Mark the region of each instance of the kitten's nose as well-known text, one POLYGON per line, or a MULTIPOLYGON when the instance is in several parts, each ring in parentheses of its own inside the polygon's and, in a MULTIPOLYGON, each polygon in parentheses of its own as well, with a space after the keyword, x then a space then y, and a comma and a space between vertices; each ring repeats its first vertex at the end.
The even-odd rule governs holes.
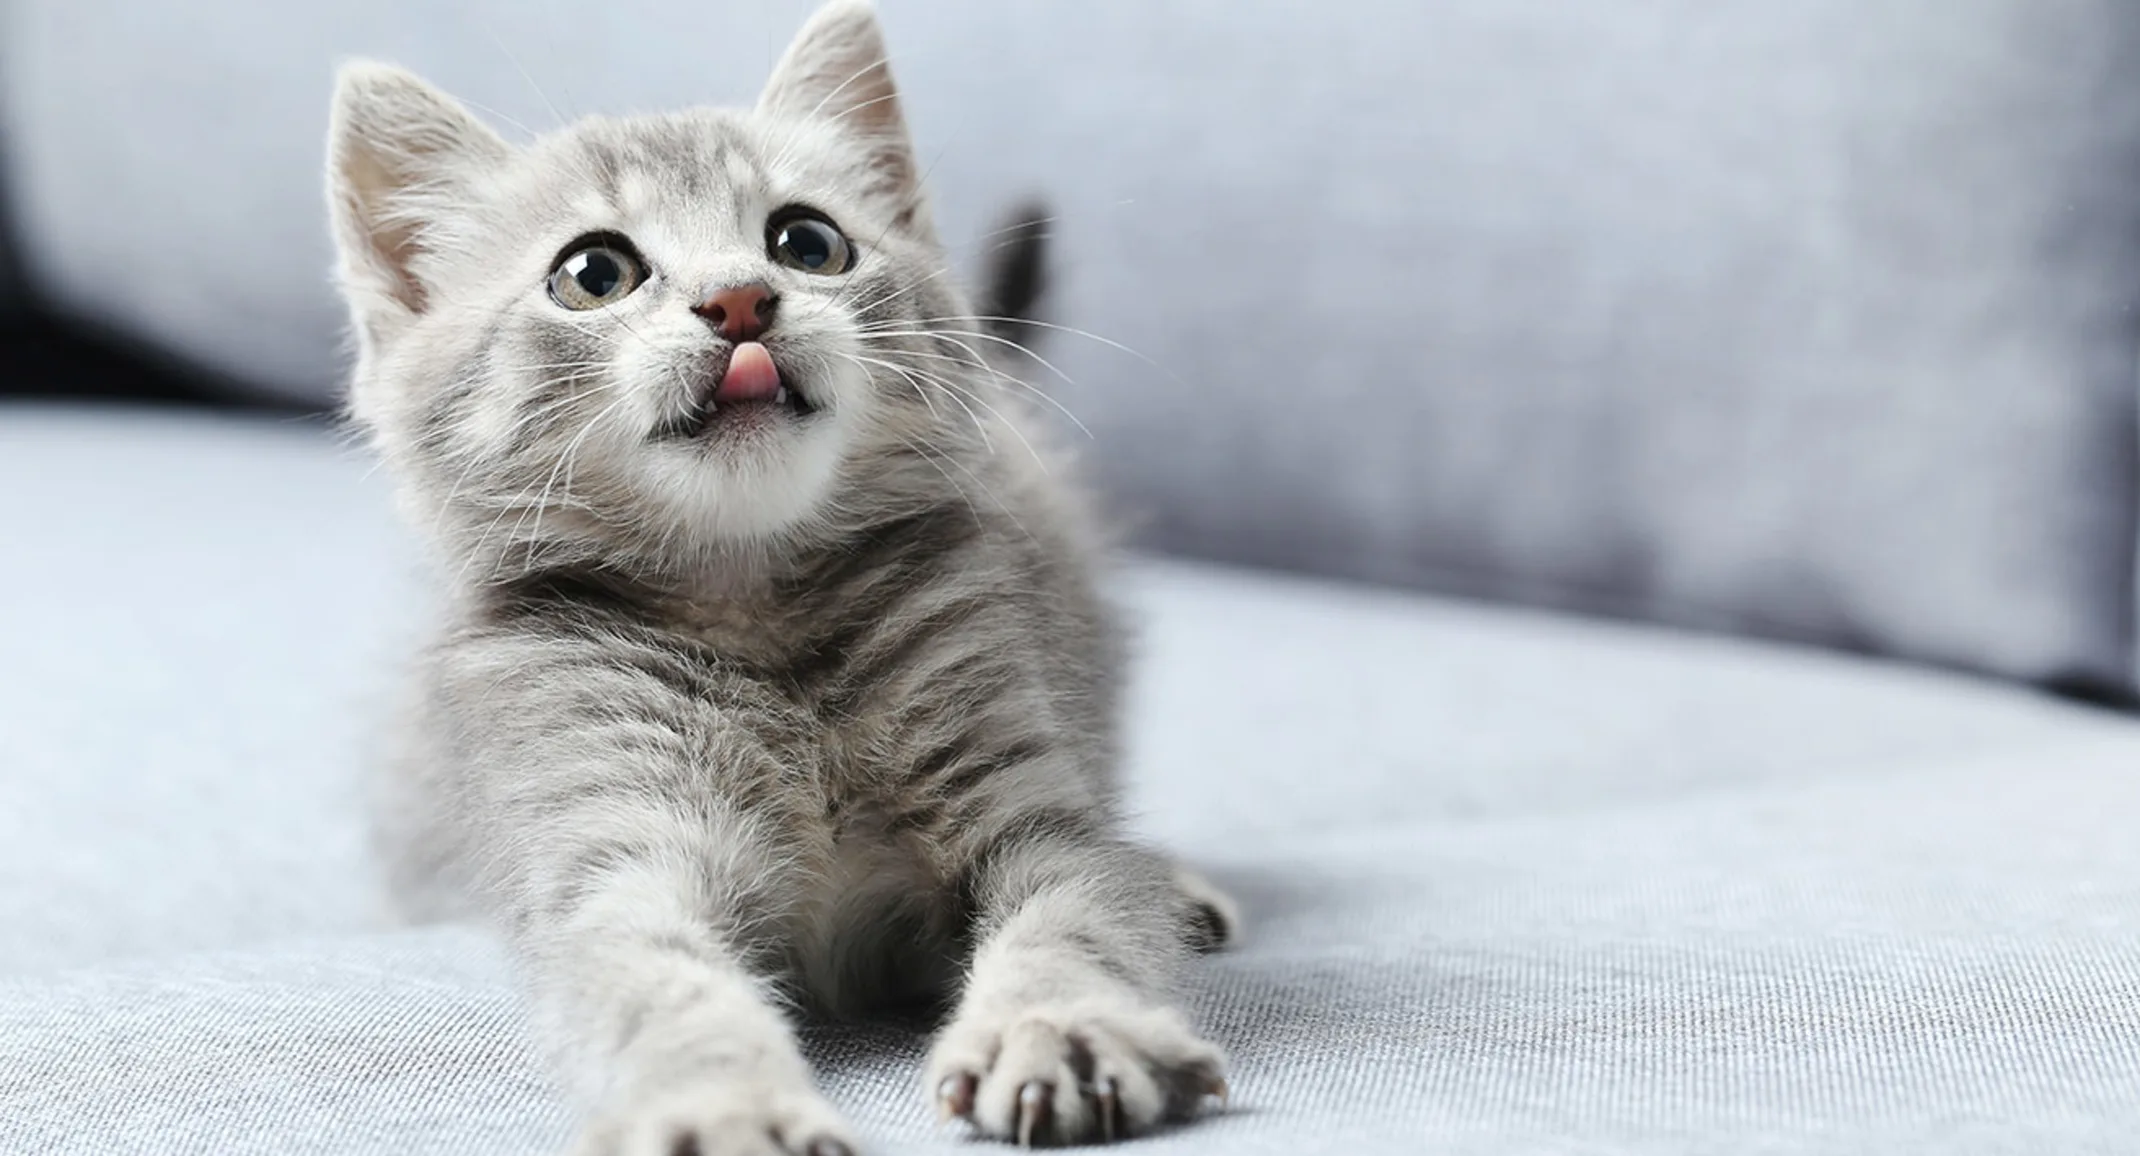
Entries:
POLYGON ((720 336, 732 342, 740 343, 755 340, 771 325, 778 305, 778 298, 766 283, 756 282, 743 285, 722 288, 694 307, 693 311, 712 324, 720 336))

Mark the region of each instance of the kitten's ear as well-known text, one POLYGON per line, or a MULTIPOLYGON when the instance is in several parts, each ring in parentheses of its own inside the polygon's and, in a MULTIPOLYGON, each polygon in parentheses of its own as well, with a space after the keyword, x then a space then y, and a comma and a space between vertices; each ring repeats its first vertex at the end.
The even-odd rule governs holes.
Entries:
POLYGON ((930 230, 921 194, 919 172, 874 6, 864 0, 833 0, 818 10, 791 43, 759 98, 758 111, 785 120, 816 121, 859 141, 869 149, 871 191, 892 197, 901 207, 901 224, 926 234, 930 230))
POLYGON ((329 137, 329 197, 343 287, 367 337, 374 338, 424 311, 428 304, 427 261, 453 219, 466 213, 475 185, 509 159, 512 147, 453 99, 405 70, 371 61, 346 64, 337 77, 329 137))

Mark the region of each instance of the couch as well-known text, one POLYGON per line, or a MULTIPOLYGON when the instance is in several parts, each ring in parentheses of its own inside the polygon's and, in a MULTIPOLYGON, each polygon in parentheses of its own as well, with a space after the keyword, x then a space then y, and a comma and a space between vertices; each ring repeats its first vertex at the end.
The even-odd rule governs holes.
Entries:
MULTIPOLYGON (((1056 206, 1054 320, 1138 351, 1062 332, 1046 348, 1090 470, 1131 532, 1116 587, 1141 631, 1128 741, 1135 822, 1239 895, 1246 936, 1196 971, 1192 1008, 1234 1063, 1229 1107, 1136 1146, 1155 1153, 2122 1153, 2140 1150, 2140 576, 2140 14, 2120 0, 1639 0, 1571 7, 1540 0, 1103 0, 1075 6, 884 0, 885 20, 947 233, 976 259, 994 212, 1034 191, 1056 206)), ((0 2, 0 162, 12 255, 0 251, 0 315, 96 335, 185 370, 189 404, 86 402, 87 380, 8 381, 0 426, 0 1153, 528 1153, 558 1148, 571 1118, 529 1047, 509 962, 481 927, 399 925, 379 895, 362 822, 365 783, 398 667, 422 633, 433 585, 373 463, 328 420, 345 366, 317 181, 331 64, 350 53, 398 58, 516 127, 578 112, 745 99, 808 4, 325 3, 0 2)), ((916 1078, 926 1025, 891 1020, 804 1029, 827 1089, 877 1153, 975 1152, 924 1112, 916 1078)))

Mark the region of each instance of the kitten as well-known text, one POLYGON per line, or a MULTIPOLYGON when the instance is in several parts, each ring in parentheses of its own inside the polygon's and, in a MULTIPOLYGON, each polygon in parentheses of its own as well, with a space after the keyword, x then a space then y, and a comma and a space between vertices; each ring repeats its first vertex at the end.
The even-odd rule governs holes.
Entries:
MULTIPOLYGON (((1123 1138, 1190 1115, 1223 1086, 1221 1053, 1192 1030, 1171 993, 1191 947, 1224 938, 1232 913, 1223 895, 1120 833, 1113 782, 1122 645, 1093 573, 1103 552, 1081 495, 1045 465, 1018 383, 982 354, 1003 342, 948 278, 872 10, 836 1, 808 22, 752 109, 582 122, 516 148, 411 74, 361 63, 340 74, 330 139, 330 204, 358 347, 350 412, 394 471, 407 512, 433 533, 453 582, 449 625, 426 656, 407 756, 393 769, 384 826, 399 886, 419 905, 442 887, 466 891, 504 925, 534 988, 534 1006, 594 1109, 578 1150, 592 1154, 851 1153, 854 1135, 816 1091, 787 1022, 791 1006, 835 1015, 885 1003, 956 998, 923 1077, 926 1099, 989 1136, 1031 1143, 1123 1138)), ((1037 267, 1032 249, 1008 264, 1003 293, 1029 300, 1037 267)))

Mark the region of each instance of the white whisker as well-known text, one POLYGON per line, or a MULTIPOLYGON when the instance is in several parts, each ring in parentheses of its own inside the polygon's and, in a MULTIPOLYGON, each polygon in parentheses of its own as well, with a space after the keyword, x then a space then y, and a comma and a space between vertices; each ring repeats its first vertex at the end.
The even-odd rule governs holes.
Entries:
POLYGON ((988 375, 991 380, 1009 383, 1019 387, 1060 413, 1089 439, 1094 434, 1067 406, 1038 386, 983 360, 940 353, 899 348, 900 355, 947 362, 976 369, 988 375))
MULTIPOLYGON (((1085 338, 1134 357, 1180 382, 1180 378, 1154 359, 1125 344, 1085 330, 1063 325, 1025 318, 983 315, 955 315, 916 319, 917 324, 945 324, 961 322, 1016 324, 1085 338)), ((1017 346, 1029 356, 1038 357, 1031 350, 1023 346, 1017 346)))

